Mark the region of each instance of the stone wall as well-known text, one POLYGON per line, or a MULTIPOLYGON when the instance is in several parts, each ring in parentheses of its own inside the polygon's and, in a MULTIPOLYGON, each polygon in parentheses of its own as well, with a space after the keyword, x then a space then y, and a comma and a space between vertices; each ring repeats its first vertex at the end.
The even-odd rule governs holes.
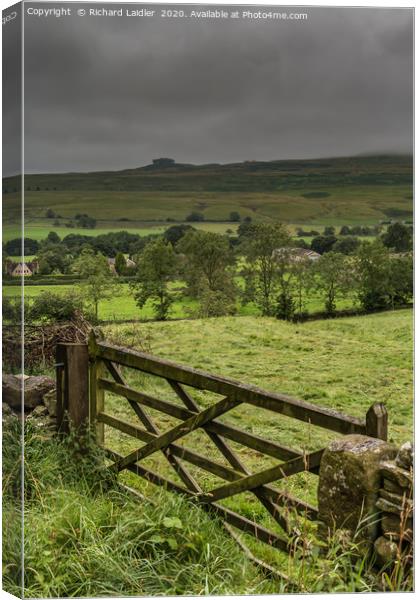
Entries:
POLYGON ((396 560, 399 556, 404 555, 408 561, 412 563, 413 550, 413 445, 408 441, 399 450, 395 460, 385 461, 381 464, 381 487, 379 491, 379 497, 376 503, 376 508, 381 512, 380 533, 374 544, 379 564, 383 566, 396 560))
POLYGON ((331 443, 325 450, 320 466, 318 494, 319 516, 319 534, 324 539, 337 533, 357 543, 361 552, 374 551, 378 566, 391 565, 398 557, 412 555, 413 534, 413 446, 409 441, 399 449, 394 445, 378 439, 360 435, 349 435, 331 443))

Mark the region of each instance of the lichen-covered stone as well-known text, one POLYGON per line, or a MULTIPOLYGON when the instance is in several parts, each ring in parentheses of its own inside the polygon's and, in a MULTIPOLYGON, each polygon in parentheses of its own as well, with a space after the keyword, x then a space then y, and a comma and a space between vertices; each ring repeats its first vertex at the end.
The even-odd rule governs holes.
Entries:
POLYGON ((409 494, 409 490, 405 490, 403 494, 398 494, 392 493, 382 488, 379 492, 380 499, 384 499, 385 500, 397 508, 399 514, 404 511, 412 512, 413 508, 413 502, 409 494))
POLYGON ((383 480, 383 489, 389 492, 397 494, 401 496, 405 493, 407 493, 407 489, 400 486, 389 479, 388 479, 384 477, 383 480))
POLYGON ((52 417, 56 417, 57 413, 57 397, 56 390, 54 389, 48 392, 43 396, 43 400, 44 404, 46 407, 50 416, 52 417))
POLYGON ((411 542, 413 537, 413 520, 409 518, 403 520, 398 516, 384 512, 381 522, 382 530, 384 536, 397 542, 401 539, 411 542))
POLYGON ((376 503, 381 482, 380 472, 381 462, 394 459, 397 451, 396 447, 382 440, 376 439, 361 435, 349 435, 331 443, 324 452, 320 467, 318 493, 319 518, 323 525, 320 529, 321 536, 327 530, 332 532, 339 528, 349 529, 356 541, 372 543, 377 536, 379 515, 376 507, 376 503))
POLYGON ((399 467, 393 462, 386 461, 381 466, 381 475, 385 478, 390 480, 404 489, 412 487, 413 483, 412 473, 406 470, 399 467))
POLYGON ((397 559, 398 553, 398 545, 391 540, 381 535, 375 542, 374 546, 376 554, 377 559, 377 563, 381 566, 391 566, 393 562, 397 559))
POLYGON ((398 466, 404 469, 410 470, 413 466, 414 448, 412 442, 407 442, 402 445, 398 453, 395 461, 398 466))
POLYGON ((30 410, 42 403, 43 396, 49 391, 55 387, 55 383, 52 378, 45 376, 17 376, 8 374, 4 374, 2 378, 2 387, 3 401, 7 403, 11 407, 17 410, 22 410, 22 390, 23 392, 23 404, 25 410, 30 410))

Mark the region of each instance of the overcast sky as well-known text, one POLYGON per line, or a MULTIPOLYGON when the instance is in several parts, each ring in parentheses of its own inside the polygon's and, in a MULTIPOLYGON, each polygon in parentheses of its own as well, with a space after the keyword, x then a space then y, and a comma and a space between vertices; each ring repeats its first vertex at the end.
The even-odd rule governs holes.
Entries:
MULTIPOLYGON (((412 11, 407 9, 331 8, 278 8, 273 10, 308 12, 306 21, 271 21, 97 17, 38 18, 25 16, 25 172, 82 171, 128 168, 148 164, 155 157, 168 156, 179 162, 201 163, 317 157, 377 152, 408 152, 412 150, 412 11)), ((59 3, 59 7, 72 6, 74 12, 83 5, 59 3)), ((187 15, 195 7, 187 6, 187 15)), ((120 4, 116 8, 134 7, 120 4)))

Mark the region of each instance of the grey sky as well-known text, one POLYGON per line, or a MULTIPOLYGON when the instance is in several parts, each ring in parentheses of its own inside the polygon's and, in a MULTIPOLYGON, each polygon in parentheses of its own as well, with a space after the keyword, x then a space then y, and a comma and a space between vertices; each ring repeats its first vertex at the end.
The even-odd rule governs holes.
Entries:
MULTIPOLYGON (((315 157, 373 152, 404 152, 412 150, 412 11, 407 9, 301 8, 276 8, 280 12, 296 11, 309 13, 306 21, 267 21, 106 17, 25 18, 25 163, 27 172, 115 169, 145 165, 158 156, 170 156, 181 162, 204 163, 315 157)), ((75 9, 83 5, 60 4, 75 9)), ((183 8, 189 14, 195 7, 187 6, 183 8)))

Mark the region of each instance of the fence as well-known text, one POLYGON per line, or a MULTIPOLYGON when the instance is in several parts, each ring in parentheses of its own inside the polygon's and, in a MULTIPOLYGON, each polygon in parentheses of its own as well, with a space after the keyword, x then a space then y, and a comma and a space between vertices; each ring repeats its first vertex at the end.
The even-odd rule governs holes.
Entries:
POLYGON ((153 483, 192 498, 207 510, 220 516, 225 523, 251 535, 270 546, 287 551, 292 528, 287 515, 290 508, 311 520, 317 520, 317 508, 275 487, 273 483, 303 472, 310 472, 317 475, 324 448, 306 454, 297 451, 218 419, 244 403, 342 434, 361 434, 387 440, 387 414, 383 404, 374 404, 368 411, 364 421, 281 394, 271 392, 227 378, 214 375, 141 352, 115 346, 104 341, 92 332, 87 346, 63 344, 57 347, 57 375, 58 421, 62 430, 67 430, 70 420, 77 428, 88 420, 95 429, 98 443, 104 446, 104 425, 109 426, 142 442, 141 446, 125 455, 105 447, 105 452, 112 462, 110 468, 120 472, 126 469, 153 483), (252 493, 281 527, 281 535, 224 506, 221 502, 244 492, 252 493), (123 378, 121 367, 137 370, 166 381, 179 400, 177 404, 130 387, 123 378), (191 433, 201 429, 227 462, 228 466, 183 446, 178 443, 191 433), (249 471, 227 440, 256 451, 281 462, 255 473, 249 471), (137 417, 138 423, 134 424, 106 413, 104 395, 108 392, 125 399, 137 417), (180 479, 182 485, 143 465, 144 459, 160 452, 180 479), (223 483, 206 492, 185 465, 190 464, 221 479, 223 483), (221 398, 202 410, 186 387, 216 393, 221 398), (181 421, 162 433, 145 409, 149 408, 181 421))

